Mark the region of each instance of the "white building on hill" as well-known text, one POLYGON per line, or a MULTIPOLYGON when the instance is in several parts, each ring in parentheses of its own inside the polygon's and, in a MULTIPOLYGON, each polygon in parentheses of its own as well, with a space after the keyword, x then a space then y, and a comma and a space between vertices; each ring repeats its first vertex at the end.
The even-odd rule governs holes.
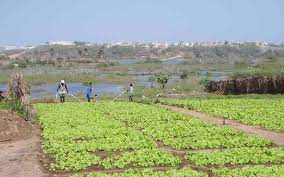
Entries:
POLYGON ((49 41, 48 40, 47 45, 75 45, 73 41, 49 41))

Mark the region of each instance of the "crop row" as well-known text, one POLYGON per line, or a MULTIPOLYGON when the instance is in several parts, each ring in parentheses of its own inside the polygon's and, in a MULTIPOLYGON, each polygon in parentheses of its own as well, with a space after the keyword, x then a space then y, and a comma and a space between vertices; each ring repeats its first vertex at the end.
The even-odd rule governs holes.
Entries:
POLYGON ((261 165, 259 166, 249 167, 249 166, 239 169, 227 169, 229 168, 217 169, 213 170, 214 173, 221 177, 280 177, 284 176, 284 167, 283 165, 275 166, 269 166, 271 167, 265 166, 261 166, 261 165))
POLYGON ((231 98, 229 99, 225 98, 220 99, 195 99, 173 100, 164 100, 163 103, 182 107, 186 107, 192 109, 202 112, 208 113, 208 114, 222 118, 233 119, 238 121, 244 124, 261 126, 267 129, 278 131, 284 131, 284 114, 283 110, 284 104, 284 99, 280 98, 261 98, 257 99, 251 98, 231 98))
MULTIPOLYGON (((133 177, 133 176, 138 177, 207 177, 207 174, 205 173, 195 171, 188 168, 182 168, 184 169, 176 170, 158 171, 156 171, 156 172, 150 169, 138 170, 131 169, 123 173, 106 174, 104 173, 93 173, 89 174, 86 176, 85 177, 133 177)), ((83 177, 85 176, 77 174, 75 175, 71 176, 73 177, 83 177)))
POLYGON ((187 153, 185 157, 194 163, 200 165, 215 165, 236 164, 246 164, 253 163, 251 164, 266 163, 279 163, 284 162, 284 147, 271 148, 255 147, 243 147, 245 148, 229 149, 221 151, 220 150, 212 152, 195 152, 187 153))

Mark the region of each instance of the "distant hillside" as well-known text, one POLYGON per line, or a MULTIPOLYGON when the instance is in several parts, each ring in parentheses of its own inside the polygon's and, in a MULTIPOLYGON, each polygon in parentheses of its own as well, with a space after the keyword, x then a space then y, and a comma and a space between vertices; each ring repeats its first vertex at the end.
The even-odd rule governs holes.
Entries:
MULTIPOLYGON (((71 46, 55 45, 48 46, 50 45, 39 46, 33 49, 19 53, 22 55, 13 55, 19 58, 30 58, 44 60, 64 59, 68 61, 68 59, 73 60, 83 58, 87 58, 95 60, 99 58, 104 59, 109 59, 113 60, 120 59, 131 59, 152 58, 156 58, 160 59, 173 57, 179 55, 186 59, 191 63, 254 63, 257 59, 261 59, 269 61, 283 60, 284 56, 284 46, 273 46, 259 47, 253 43, 243 43, 245 44, 235 45, 205 46, 194 46, 190 47, 184 46, 176 46, 172 45, 167 48, 135 46, 137 47, 129 46, 117 46, 107 47, 100 45, 75 45, 71 46)), ((10 51, 9 56, 13 56, 10 51)))

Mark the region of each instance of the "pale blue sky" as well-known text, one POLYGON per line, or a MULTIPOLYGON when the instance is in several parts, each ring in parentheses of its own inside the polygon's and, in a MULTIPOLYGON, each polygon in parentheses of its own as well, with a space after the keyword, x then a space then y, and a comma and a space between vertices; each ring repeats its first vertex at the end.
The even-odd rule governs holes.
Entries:
POLYGON ((94 42, 108 42, 137 40, 152 41, 177 41, 181 40, 185 41, 232 40, 245 40, 276 41, 274 42, 284 41, 284 1, 280 0, 139 0, 34 0, 0 0, 0 43, 13 44, 30 44, 43 43, 49 40, 80 40, 94 42))

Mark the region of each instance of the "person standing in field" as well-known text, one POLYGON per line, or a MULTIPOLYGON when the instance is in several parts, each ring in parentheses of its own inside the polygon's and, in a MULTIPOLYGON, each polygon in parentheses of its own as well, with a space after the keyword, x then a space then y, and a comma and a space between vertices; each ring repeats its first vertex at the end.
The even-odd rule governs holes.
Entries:
POLYGON ((86 95, 87 101, 90 102, 92 98, 92 84, 90 81, 88 85, 87 84, 86 95))
POLYGON ((129 97, 129 101, 132 102, 133 102, 133 97, 134 91, 133 84, 130 84, 130 87, 128 91, 129 97))
POLYGON ((65 95, 69 93, 67 86, 64 80, 61 80, 61 81, 58 86, 57 89, 57 94, 58 94, 60 98, 60 102, 63 103, 65 102, 65 95))

